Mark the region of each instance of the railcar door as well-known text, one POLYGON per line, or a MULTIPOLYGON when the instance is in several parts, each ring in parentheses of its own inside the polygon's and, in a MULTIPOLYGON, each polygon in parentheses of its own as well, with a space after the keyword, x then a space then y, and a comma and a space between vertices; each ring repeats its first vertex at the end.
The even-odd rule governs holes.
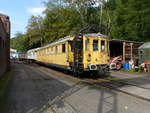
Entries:
POLYGON ((76 47, 77 51, 76 55, 77 53, 77 61, 80 63, 84 62, 83 61, 83 40, 81 39, 77 41, 77 46, 76 47))
POLYGON ((73 45, 73 51, 74 49, 73 53, 74 55, 73 66, 73 71, 76 73, 82 73, 83 69, 83 38, 81 38, 83 37, 79 38, 75 41, 73 45))

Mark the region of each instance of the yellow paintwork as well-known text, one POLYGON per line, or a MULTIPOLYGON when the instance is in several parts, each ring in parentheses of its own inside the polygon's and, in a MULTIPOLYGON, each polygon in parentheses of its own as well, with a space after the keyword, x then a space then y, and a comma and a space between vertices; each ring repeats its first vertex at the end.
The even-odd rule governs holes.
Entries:
POLYGON ((84 50, 84 56, 83 60, 84 68, 88 68, 88 65, 91 64, 101 65, 104 64, 109 64, 109 60, 108 62, 109 58, 109 54, 108 45, 104 45, 106 46, 105 51, 101 51, 100 47, 101 45, 101 40, 104 40, 108 42, 108 39, 104 38, 100 38, 94 37, 96 38, 92 37, 84 37, 84 43, 86 39, 87 39, 91 40, 89 41, 90 43, 89 51, 85 51, 85 47, 84 50), (93 44, 92 46, 93 40, 99 40, 98 49, 98 51, 93 51, 93 44), (87 55, 91 54, 91 58, 90 59, 92 60, 89 60, 89 56, 87 55))
MULTIPOLYGON (((88 68, 88 65, 91 64, 101 65, 104 64, 109 64, 109 57, 108 40, 107 38, 97 37, 87 37, 83 36, 83 64, 84 68, 88 68), (93 51, 93 40, 98 40, 98 49, 97 51, 93 51), (105 44, 106 47, 104 51, 101 50, 101 40, 103 40, 107 42, 107 44, 105 44), (85 40, 86 40, 89 39, 89 51, 86 51, 85 48, 85 40), (91 57, 89 59, 89 55, 90 53, 91 57)), ((42 49, 37 50, 37 60, 43 62, 49 63, 52 64, 56 64, 65 66, 69 66, 69 63, 73 62, 73 52, 71 50, 71 46, 69 41, 65 41, 49 47, 42 49), (65 44, 66 51, 64 54, 62 51, 62 44, 65 44), (57 47, 57 53, 56 50, 56 45, 57 47), (53 47, 53 51, 52 49, 53 47)), ((72 41, 74 37, 70 37, 70 41, 72 41)))
POLYGON ((64 65, 65 66, 69 66, 69 62, 67 62, 68 59, 67 58, 68 54, 67 56, 68 52, 66 51, 66 53, 62 53, 61 49, 62 51, 62 44, 66 44, 66 50, 67 50, 68 43, 67 42, 63 42, 65 43, 57 44, 58 45, 54 46, 43 49, 37 51, 37 60, 43 62, 54 64, 64 65), (57 46, 57 53, 56 50, 56 46, 57 46))

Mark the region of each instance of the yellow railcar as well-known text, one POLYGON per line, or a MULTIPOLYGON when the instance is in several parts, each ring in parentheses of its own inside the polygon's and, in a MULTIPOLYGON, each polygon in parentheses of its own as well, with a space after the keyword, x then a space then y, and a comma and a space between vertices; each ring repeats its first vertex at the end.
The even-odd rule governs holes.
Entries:
POLYGON ((68 36, 64 38, 50 44, 46 46, 40 48, 36 50, 37 60, 36 58, 37 61, 46 63, 51 65, 57 67, 73 71, 73 72, 77 72, 79 73, 85 71, 100 71, 104 69, 108 68, 109 60, 109 41, 108 37, 99 33, 94 33, 90 34, 84 34, 83 36, 79 36, 77 40, 75 40, 75 35, 74 37, 68 36))

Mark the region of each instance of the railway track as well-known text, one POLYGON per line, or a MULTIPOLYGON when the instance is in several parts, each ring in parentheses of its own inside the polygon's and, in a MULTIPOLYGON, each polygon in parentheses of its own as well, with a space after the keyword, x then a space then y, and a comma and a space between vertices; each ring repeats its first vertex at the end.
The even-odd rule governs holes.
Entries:
POLYGON ((140 94, 139 95, 134 93, 131 91, 131 92, 127 90, 121 89, 124 87, 134 87, 134 89, 143 90, 143 94, 146 90, 147 91, 147 95, 149 95, 150 93, 150 89, 148 88, 146 88, 136 84, 132 84, 125 81, 116 81, 108 79, 102 78, 104 79, 100 78, 96 80, 91 79, 87 79, 84 81, 89 82, 93 85, 100 86, 102 86, 106 88, 118 91, 126 94, 132 96, 142 99, 147 100, 145 101, 150 101, 150 98, 145 97, 144 95, 140 94))
POLYGON ((110 89, 115 90, 119 92, 125 93, 125 94, 136 97, 142 99, 147 100, 145 101, 150 101, 150 98, 145 98, 142 94, 138 95, 136 93, 132 92, 129 91, 131 90, 127 90, 123 89, 127 87, 128 88, 133 87, 133 89, 141 90, 142 93, 142 91, 147 92, 147 96, 148 95, 150 94, 150 88, 148 88, 141 86, 137 84, 131 83, 116 77, 112 78, 114 79, 108 77, 104 78, 99 78, 95 79, 89 78, 82 78, 82 79, 78 77, 75 77, 70 74, 66 74, 57 70, 52 69, 48 68, 42 66, 46 72, 47 71, 49 73, 50 73, 58 78, 63 80, 67 80, 70 79, 72 81, 76 81, 90 84, 91 85, 98 86, 110 89))
POLYGON ((111 84, 118 84, 127 85, 134 86, 140 88, 147 89, 145 90, 150 90, 150 88, 145 87, 133 82, 132 83, 127 81, 123 79, 117 78, 116 76, 116 79, 120 79, 121 80, 116 80, 106 79, 108 78, 104 79, 100 79, 97 81, 101 80, 99 81, 104 80, 108 81, 106 82, 111 82, 111 84))
POLYGON ((122 89, 122 88, 127 87, 134 87, 134 89, 141 90, 143 90, 143 94, 146 90, 147 91, 147 95, 149 95, 150 93, 150 88, 148 88, 141 86, 137 84, 131 83, 116 77, 115 78, 113 78, 117 80, 113 80, 110 78, 106 78, 90 79, 84 79, 83 81, 90 83, 91 85, 102 86, 106 88, 118 91, 126 94, 132 96, 142 99, 147 100, 145 101, 150 101, 150 98, 147 98, 143 95, 142 94, 138 95, 137 94, 132 92, 131 90, 131 92, 127 90, 122 89))

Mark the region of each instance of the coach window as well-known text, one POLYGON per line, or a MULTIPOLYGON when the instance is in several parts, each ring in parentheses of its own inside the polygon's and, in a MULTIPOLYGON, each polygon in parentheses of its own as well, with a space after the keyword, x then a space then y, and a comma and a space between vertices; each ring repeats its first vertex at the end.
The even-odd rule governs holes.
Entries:
POLYGON ((89 39, 88 39, 86 40, 85 41, 85 51, 89 51, 89 39))
POLYGON ((66 51, 66 49, 65 46, 66 48, 65 44, 62 44, 62 53, 65 53, 66 51))
POLYGON ((101 51, 105 51, 105 40, 102 40, 101 43, 101 51))
POLYGON ((98 40, 93 40, 93 51, 98 51, 98 40))
POLYGON ((55 48, 55 53, 57 53, 58 49, 57 45, 55 48))

